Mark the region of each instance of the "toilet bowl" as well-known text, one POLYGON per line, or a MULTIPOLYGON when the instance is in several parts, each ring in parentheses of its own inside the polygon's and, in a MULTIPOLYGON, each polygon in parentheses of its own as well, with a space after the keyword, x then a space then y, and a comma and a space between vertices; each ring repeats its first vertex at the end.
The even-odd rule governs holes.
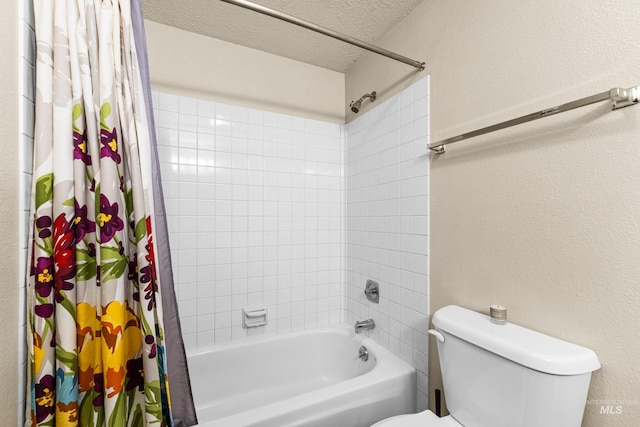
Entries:
POLYGON ((381 421, 373 425, 372 427, 464 427, 451 416, 440 418, 430 411, 425 411, 415 414, 395 416, 381 421))
POLYGON ((395 416, 376 423, 375 427, 581 427, 592 370, 600 369, 599 360, 594 352, 586 348, 539 333, 510 323, 500 324, 492 322, 489 316, 456 306, 447 306, 435 312, 432 319, 435 330, 428 331, 436 337, 447 407, 451 415, 441 419, 428 410, 417 414, 395 416))

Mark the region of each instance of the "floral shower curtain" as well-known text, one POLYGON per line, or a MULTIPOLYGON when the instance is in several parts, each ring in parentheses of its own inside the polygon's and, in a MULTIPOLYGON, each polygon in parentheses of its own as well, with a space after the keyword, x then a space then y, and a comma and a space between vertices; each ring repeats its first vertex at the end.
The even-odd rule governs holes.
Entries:
POLYGON ((27 426, 173 426, 166 367, 163 316, 153 237, 155 225, 149 126, 132 27, 130 0, 34 0, 37 47, 36 110, 30 263, 27 303, 28 315, 27 426))

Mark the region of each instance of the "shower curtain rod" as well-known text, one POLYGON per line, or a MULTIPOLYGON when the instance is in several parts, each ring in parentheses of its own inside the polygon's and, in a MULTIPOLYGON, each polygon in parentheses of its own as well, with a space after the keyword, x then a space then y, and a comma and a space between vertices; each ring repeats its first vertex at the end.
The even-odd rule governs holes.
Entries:
POLYGON ((640 90, 640 86, 627 89, 619 88, 613 88, 608 91, 604 92, 554 107, 549 108, 497 124, 462 134, 435 142, 427 147, 436 154, 443 154, 447 145, 464 140, 535 120, 603 101, 610 100, 612 110, 618 109, 637 104, 639 102, 640 90))
POLYGON ((368 43, 318 25, 275 10, 244 0, 219 0, 227 3, 244 8, 288 22, 293 24, 319 33, 342 41, 357 46, 361 48, 404 63, 416 68, 421 71, 425 69, 425 62, 420 62, 368 43))

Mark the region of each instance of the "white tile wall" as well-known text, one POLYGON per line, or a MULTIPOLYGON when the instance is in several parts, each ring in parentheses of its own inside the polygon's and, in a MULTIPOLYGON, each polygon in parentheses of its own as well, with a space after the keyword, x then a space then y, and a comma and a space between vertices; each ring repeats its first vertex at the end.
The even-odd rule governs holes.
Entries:
POLYGON ((24 419, 27 356, 26 351, 26 305, 25 298, 28 232, 32 171, 33 136, 35 91, 35 38, 33 8, 31 1, 23 1, 20 12, 19 33, 20 31, 19 48, 21 57, 19 61, 19 73, 21 96, 19 117, 21 134, 19 142, 20 148, 20 194, 22 194, 19 207, 19 230, 21 238, 20 247, 19 269, 20 273, 18 285, 20 289, 19 318, 19 358, 18 363, 19 369, 18 400, 17 415, 19 427, 24 424, 24 419))
POLYGON ((429 130, 428 76, 347 125, 347 285, 346 318, 349 323, 373 317, 378 327, 365 333, 418 369, 418 410, 425 410, 427 406, 429 265, 428 249, 429 219, 428 182, 429 161, 428 146, 429 130), (367 279, 372 279, 380 283, 380 304, 374 304, 366 300, 363 290, 367 279))
POLYGON ((162 177, 165 194, 175 279, 185 343, 188 351, 257 334, 285 332, 342 321, 344 296, 344 126, 290 116, 162 93, 154 93, 154 99, 162 177), (242 328, 242 308, 267 307, 268 325, 248 330, 242 328))

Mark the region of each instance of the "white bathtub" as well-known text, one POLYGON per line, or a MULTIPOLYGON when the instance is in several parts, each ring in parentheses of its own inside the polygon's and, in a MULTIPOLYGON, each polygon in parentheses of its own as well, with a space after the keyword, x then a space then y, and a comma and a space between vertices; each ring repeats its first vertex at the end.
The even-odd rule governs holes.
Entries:
POLYGON ((398 414, 415 412, 416 392, 416 374, 412 367, 365 336, 355 334, 352 327, 341 324, 317 329, 257 339, 215 347, 210 350, 189 355, 188 360, 193 390, 200 426, 213 427, 283 427, 288 426, 321 427, 367 427, 382 419, 398 414), (369 350, 369 360, 364 362, 358 358, 358 350, 363 345, 369 350))

